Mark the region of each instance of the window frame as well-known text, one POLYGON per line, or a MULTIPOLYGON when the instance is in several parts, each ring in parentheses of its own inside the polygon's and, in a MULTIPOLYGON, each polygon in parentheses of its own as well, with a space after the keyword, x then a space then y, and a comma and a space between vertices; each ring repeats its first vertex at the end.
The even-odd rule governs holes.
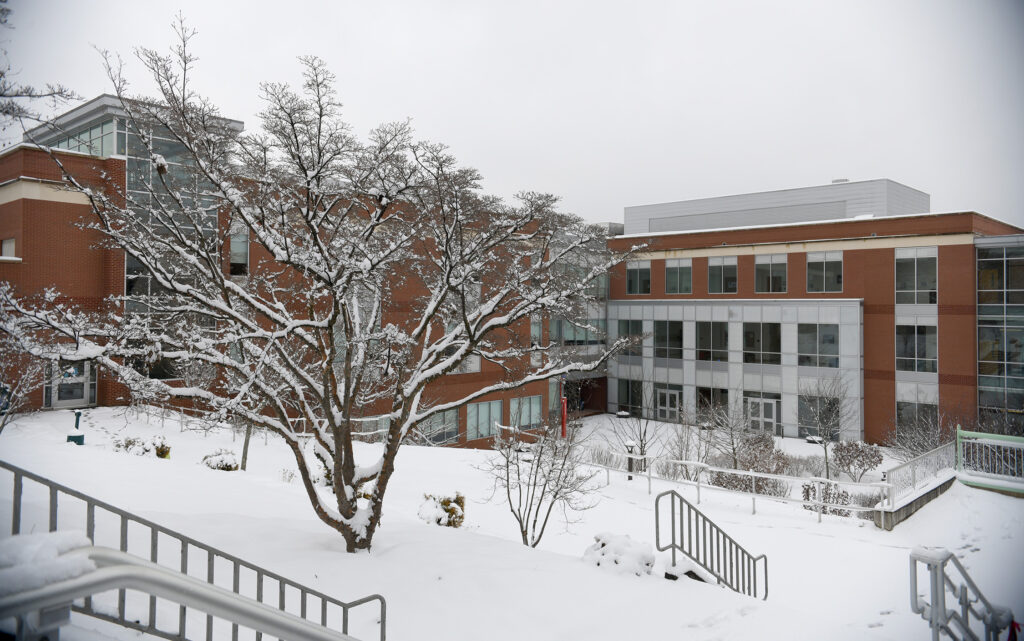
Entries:
POLYGON ((843 251, 834 251, 810 252, 806 253, 806 291, 809 293, 842 293, 844 288, 843 277, 843 251), (838 289, 827 289, 827 283, 828 265, 839 263, 838 282, 838 289), (821 289, 812 287, 812 265, 820 265, 821 272, 820 274, 822 282, 821 289))
POLYGON ((501 399, 482 401, 467 404, 467 418, 466 422, 467 440, 474 440, 482 438, 488 438, 497 434, 496 424, 501 424, 503 417, 502 413, 503 409, 503 403, 501 399), (485 419, 491 423, 483 433, 480 429, 480 411, 486 406, 487 414, 485 419), (497 414, 495 417, 495 408, 496 407, 497 414))
POLYGON ((630 261, 626 263, 626 295, 649 295, 651 292, 651 276, 650 261, 630 261))
POLYGON ((728 346, 729 336, 729 323, 725 321, 696 321, 696 360, 711 362, 729 362, 729 350, 728 346), (702 346, 702 339, 705 332, 707 336, 707 346, 702 346), (724 342, 724 348, 716 338, 724 342))
POLYGON ((738 294, 738 263, 737 256, 710 256, 708 260, 708 294, 738 294), (731 282, 732 288, 727 290, 726 282, 731 282))
POLYGON ((664 321, 658 320, 654 322, 654 354, 655 358, 663 358, 677 360, 683 360, 683 345, 684 325, 684 321, 664 321), (677 341, 673 341, 675 331, 672 330, 677 330, 677 341))
POLYGON ((938 279, 937 246, 894 248, 894 304, 926 304, 933 305, 937 304, 938 279), (921 262, 930 260, 932 264, 934 289, 920 289, 921 262), (900 275, 901 263, 911 263, 913 272, 909 289, 905 287, 901 290, 900 275), (904 300, 900 300, 903 293, 904 300), (922 301, 922 296, 927 299, 922 301))
POLYGON ((778 254, 755 254, 754 293, 788 293, 788 253, 778 254), (761 273, 763 268, 767 268, 767 277, 768 289, 761 289, 761 273), (776 271, 781 271, 781 289, 775 286, 777 276, 776 271), (776 270, 776 266, 782 269, 776 270))
POLYGON ((681 259, 666 259, 665 264, 665 294, 681 295, 693 293, 692 280, 692 259, 688 258, 681 259), (675 286, 674 290, 669 290, 670 272, 674 272, 674 278, 675 286), (685 291, 682 285, 682 277, 685 269, 686 279, 686 284, 685 291))
POLYGON ((781 323, 763 322, 743 322, 743 362, 748 363, 774 365, 781 365, 781 323), (766 336, 773 328, 777 342, 778 350, 765 350, 766 336), (752 332, 756 332, 756 343, 748 350, 748 336, 752 332))
POLYGON ((895 371, 938 373, 938 325, 916 324, 895 324, 895 371), (934 345, 934 357, 921 356, 921 350, 927 352, 930 345, 934 345), (905 330, 912 329, 911 333, 904 330, 904 334, 912 334, 913 340, 909 341, 905 338, 901 339, 901 327, 905 330), (906 351, 901 353, 901 348, 906 348, 908 344, 913 346, 913 356, 908 356, 906 351), (913 361, 913 367, 908 367, 908 361, 913 361))
POLYGON ((836 323, 797 323, 797 362, 798 366, 812 367, 839 368, 840 325, 836 323), (814 349, 813 353, 803 348, 801 338, 803 328, 814 326, 815 330, 814 349), (824 343, 822 327, 834 327, 835 345, 834 353, 822 349, 830 343, 824 343))
POLYGON ((542 426, 544 421, 542 404, 543 394, 537 394, 520 397, 516 397, 509 399, 509 423, 514 427, 521 429, 533 429, 542 426), (524 402, 528 404, 527 411, 529 415, 527 419, 536 419, 532 422, 523 422, 522 406, 524 402), (535 409, 532 405, 536 404, 535 409), (535 412, 536 416, 532 416, 535 412))

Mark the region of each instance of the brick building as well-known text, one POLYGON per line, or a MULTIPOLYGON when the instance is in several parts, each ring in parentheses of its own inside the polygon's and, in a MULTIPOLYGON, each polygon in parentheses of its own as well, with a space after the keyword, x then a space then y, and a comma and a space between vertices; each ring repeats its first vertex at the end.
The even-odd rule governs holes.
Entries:
MULTIPOLYGON (((639 413, 671 421, 706 404, 723 405, 745 413, 752 427, 787 436, 802 436, 815 431, 807 419, 816 383, 838 377, 854 410, 843 425, 843 437, 880 441, 898 417, 939 411, 975 415, 979 409, 1019 417, 1024 409, 1024 241, 1020 229, 974 212, 930 214, 928 195, 886 179, 626 208, 624 223, 609 242, 614 250, 645 242, 644 250, 594 286, 605 301, 588 309, 589 325, 612 336, 642 336, 640 344, 609 361, 607 371, 532 384, 437 416, 429 431, 437 442, 472 444, 493 435, 494 422, 532 424, 559 410, 562 387, 572 399, 570 409, 639 413)), ((101 311, 112 296, 151 291, 147 273, 125 261, 124 252, 99 246, 100 234, 77 226, 90 212, 83 195, 63 189, 59 171, 48 154, 27 144, 0 153, 0 277, 26 296, 54 287, 68 303, 101 311)), ((133 192, 154 165, 127 128, 116 97, 101 96, 59 117, 61 134, 40 127, 30 135, 49 146, 70 171, 90 185, 133 192)), ((125 389, 89 364, 51 366, 48 382, 32 401, 35 406, 61 408, 124 403, 125 389)), ((524 339, 550 341, 584 353, 598 351, 606 336, 559 319, 518 328, 524 339)), ((505 376, 500 366, 477 360, 431 387, 437 399, 454 398, 505 376)), ((244 279, 262 257, 243 235, 234 235, 225 250, 224 269, 244 279)), ((171 168, 179 162, 172 140, 155 139, 171 168)), ((154 368, 149 375, 170 378, 175 374, 154 368)))

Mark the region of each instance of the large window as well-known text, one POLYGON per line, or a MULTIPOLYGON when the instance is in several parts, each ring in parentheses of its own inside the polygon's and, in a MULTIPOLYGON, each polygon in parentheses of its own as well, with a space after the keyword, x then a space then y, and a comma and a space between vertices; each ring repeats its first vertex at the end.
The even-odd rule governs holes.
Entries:
POLYGON ((745 363, 781 364, 781 323, 743 323, 743 357, 745 363))
POLYGON ((937 327, 925 325, 896 325, 896 369, 900 371, 937 372, 937 327))
POLYGON ((901 426, 936 424, 938 421, 938 406, 933 404, 897 401, 896 406, 896 414, 897 430, 901 426))
POLYGON ((728 362, 728 322, 721 322, 699 321, 696 325, 697 337, 697 360, 728 362))
POLYGON ((622 355, 627 356, 639 356, 642 352, 642 345, 640 339, 643 333, 642 328, 642 321, 638 320, 618 320, 618 333, 619 337, 629 337, 635 340, 633 344, 623 350, 622 355))
POLYGON ((542 412, 542 395, 538 395, 521 398, 514 398, 510 400, 510 421, 514 427, 536 427, 541 425, 543 421, 542 412))
POLYGON ((683 344, 683 321, 654 321, 654 354, 656 358, 683 359, 683 354, 682 350, 683 344))
POLYGON ((691 259, 670 259, 666 261, 665 284, 665 294, 687 294, 692 293, 692 264, 691 259))
POLYGON ((895 253, 895 303, 900 304, 937 304, 937 247, 919 247, 917 248, 896 248, 895 253))
POLYGON ((699 419, 703 423, 708 422, 710 413, 716 411, 724 411, 728 410, 728 389, 696 387, 696 402, 699 419))
POLYGON ((605 343, 606 327, 606 320, 594 318, 586 321, 587 327, 580 326, 566 319, 554 319, 551 323, 551 337, 552 341, 567 345, 593 345, 605 343))
POLYGON ((467 404, 467 439, 470 440, 492 436, 496 433, 495 425, 500 424, 502 419, 502 400, 496 400, 467 404))
POLYGON ((0 241, 0 256, 7 257, 16 257, 16 238, 7 238, 0 241))
MULTIPOLYGON (((838 420, 841 415, 841 399, 832 397, 801 395, 798 398, 798 436, 802 438, 809 436, 819 436, 820 428, 828 426, 838 420)), ((839 429, 829 429, 831 440, 838 440, 839 434, 839 429)))
POLYGON ((1024 247, 1010 247, 977 248, 978 265, 978 404, 990 415, 1018 425, 1024 418, 1024 324, 1024 247))
POLYGON ((618 399, 617 403, 619 412, 627 412, 634 416, 641 416, 643 408, 643 385, 642 381, 638 381, 626 379, 618 379, 618 399))
POLYGON ((725 257, 710 257, 708 260, 708 289, 709 293, 736 293, 738 280, 737 273, 737 257, 733 256, 725 257))
POLYGON ((634 295, 646 294, 650 294, 650 261, 633 261, 627 263, 626 273, 627 279, 626 293, 634 295))
POLYGON ((807 257, 807 292, 841 292, 843 288, 842 282, 843 266, 843 256, 842 251, 830 251, 826 252, 808 252, 807 257))
POLYGON ((839 364, 838 352, 839 340, 839 326, 835 324, 798 324, 798 365, 817 367, 825 367, 838 368, 839 364))
POLYGON ((248 275, 249 271, 249 241, 247 232, 240 232, 230 236, 230 275, 248 275))
POLYGON ((770 255, 756 255, 755 260, 755 293, 783 293, 787 291, 787 254, 772 254, 770 255))
POLYGON ((447 444, 457 441, 458 437, 458 409, 452 409, 437 413, 419 424, 420 431, 426 439, 435 444, 447 444))

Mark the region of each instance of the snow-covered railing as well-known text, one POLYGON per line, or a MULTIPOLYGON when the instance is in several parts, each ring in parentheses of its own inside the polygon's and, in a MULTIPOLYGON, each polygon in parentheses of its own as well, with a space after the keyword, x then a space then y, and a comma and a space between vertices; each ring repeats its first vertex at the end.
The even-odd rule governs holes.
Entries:
POLYGON ((983 595, 956 556, 947 550, 918 547, 912 550, 910 557, 910 581, 909 592, 912 611, 928 621, 933 641, 938 641, 941 632, 953 639, 969 639, 977 641, 983 638, 971 630, 971 615, 984 626, 984 640, 997 641, 999 634, 1013 624, 1014 616, 1009 608, 993 604, 983 595), (918 562, 926 565, 929 578, 929 600, 925 602, 918 590, 918 562), (947 588, 958 601, 959 611, 946 608, 947 588), (959 575, 959 582, 955 582, 948 569, 950 563, 959 575))
POLYGON ((933 485, 937 480, 950 478, 955 474, 956 454, 955 443, 949 442, 915 458, 909 460, 886 471, 885 478, 890 488, 883 507, 891 510, 906 499, 917 493, 919 489, 933 485))
POLYGON ((676 551, 681 552, 713 576, 719 583, 748 596, 767 598, 768 588, 767 560, 764 554, 755 557, 698 509, 674 490, 660 493, 655 500, 656 538, 656 549, 660 551, 671 550, 673 568, 677 563, 676 551), (662 503, 666 498, 669 502, 668 515, 668 543, 662 543, 663 520, 662 503))
POLYGON ((589 454, 591 460, 585 464, 606 470, 606 483, 610 484, 612 472, 646 476, 649 495, 653 492, 653 480, 695 487, 698 505, 701 500, 702 489, 725 492, 751 498, 752 514, 756 514, 756 503, 758 499, 802 505, 817 513, 819 523, 823 514, 847 515, 851 513, 875 512, 878 504, 885 504, 890 488, 888 483, 861 483, 816 477, 800 477, 757 472, 713 466, 705 463, 605 450, 591 450, 589 454), (876 505, 839 504, 828 500, 825 490, 826 486, 848 487, 853 488, 852 496, 865 491, 877 495, 879 499, 876 505), (616 463, 632 460, 643 460, 647 463, 645 472, 630 472, 621 466, 601 464, 593 459, 616 463), (792 497, 789 492, 794 484, 811 484, 814 489, 813 497, 808 499, 792 497), (684 467, 689 473, 676 478, 652 474, 656 467, 684 467), (741 487, 725 487, 711 483, 714 474, 746 479, 732 484, 741 487), (788 488, 786 493, 781 495, 763 492, 765 481, 786 484, 788 488))
MULTIPOLYGON (((81 529, 94 544, 108 542, 122 552, 131 553, 129 542, 142 543, 133 548, 147 550, 149 560, 283 611, 287 611, 348 634, 351 609, 374 602, 378 605, 379 639, 386 639, 386 602, 382 596, 374 594, 349 602, 344 602, 158 524, 8 463, 0 460, 0 468, 13 473, 13 487, 10 532, 14 535, 43 528, 51 532, 61 529, 81 529), (43 489, 48 516, 43 523, 28 523, 23 513, 27 482, 39 485, 29 486, 37 497, 43 489)), ((208 641, 225 638, 228 629, 215 630, 213 616, 205 616, 205 627, 185 605, 180 605, 175 613, 161 607, 158 617, 157 596, 150 596, 147 603, 128 599, 125 589, 119 589, 115 603, 95 603, 91 596, 72 606, 75 611, 145 633, 173 640, 190 639, 204 638, 208 641)), ((238 641, 239 624, 231 624, 230 631, 232 641, 238 641)), ((258 631, 254 637, 259 641, 262 636, 258 631)))
MULTIPOLYGON (((46 635, 41 638, 58 638, 54 629, 67 622, 74 600, 91 600, 94 595, 113 590, 123 593, 127 588, 148 595, 153 602, 158 598, 179 604, 181 608, 203 612, 207 617, 232 622, 235 632, 231 637, 236 640, 238 625, 255 632, 257 638, 265 634, 292 641, 356 641, 352 636, 334 631, 291 613, 254 600, 126 553, 99 547, 86 547, 68 551, 50 562, 75 567, 75 572, 55 573, 51 580, 21 589, 8 589, 6 594, 0 597, 0 619, 18 617, 20 629, 31 628, 46 635)), ((176 638, 186 639, 183 631, 176 638)))
POLYGON ((999 481, 1008 481, 1018 483, 1024 482, 1024 438, 1013 436, 958 430, 956 441, 956 467, 958 472, 973 476, 984 477, 999 481))

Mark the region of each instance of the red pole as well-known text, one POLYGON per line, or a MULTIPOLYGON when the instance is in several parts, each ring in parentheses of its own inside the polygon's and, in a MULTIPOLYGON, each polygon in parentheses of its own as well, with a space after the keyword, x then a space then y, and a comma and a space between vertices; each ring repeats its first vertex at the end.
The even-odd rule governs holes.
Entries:
POLYGON ((562 396, 561 401, 561 408, 562 412, 561 419, 561 435, 564 440, 567 436, 566 426, 567 418, 567 398, 564 396, 562 396))

